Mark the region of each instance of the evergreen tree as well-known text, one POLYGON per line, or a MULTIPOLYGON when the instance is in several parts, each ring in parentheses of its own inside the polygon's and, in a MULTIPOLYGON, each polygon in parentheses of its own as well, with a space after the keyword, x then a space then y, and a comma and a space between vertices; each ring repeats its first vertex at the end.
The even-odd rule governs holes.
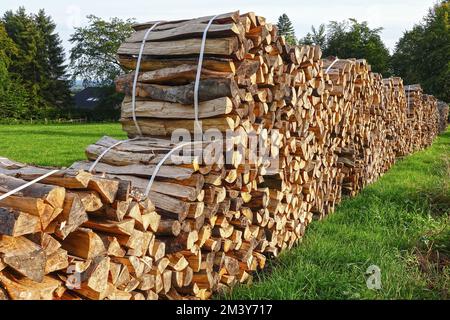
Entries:
POLYGON ((51 107, 61 111, 70 107, 72 100, 70 92, 70 85, 66 71, 65 58, 64 50, 59 36, 55 31, 56 26, 50 17, 46 15, 44 10, 40 10, 34 18, 37 27, 40 33, 39 51, 40 53, 38 57, 40 69, 41 87, 40 94, 51 107))
POLYGON ((292 23, 289 18, 286 14, 283 14, 279 17, 277 25, 279 34, 285 36, 287 44, 295 45, 297 44, 297 40, 295 35, 295 31, 293 26, 292 23))
POLYGON ((16 12, 8 11, 3 16, 3 21, 7 34, 13 41, 18 50, 8 69, 10 76, 15 83, 19 83, 25 88, 29 98, 28 115, 35 117, 55 117, 60 115, 64 109, 70 107, 71 101, 70 88, 66 73, 66 67, 64 63, 64 53, 59 36, 55 32, 56 26, 50 17, 45 14, 44 10, 40 10, 37 15, 27 14, 24 8, 20 7, 16 12))

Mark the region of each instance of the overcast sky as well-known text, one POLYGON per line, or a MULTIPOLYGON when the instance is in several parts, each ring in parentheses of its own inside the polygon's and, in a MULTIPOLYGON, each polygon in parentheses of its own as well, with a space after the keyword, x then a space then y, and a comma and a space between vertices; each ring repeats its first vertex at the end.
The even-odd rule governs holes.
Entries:
POLYGON ((127 1, 119 0, 48 0, 44 1, 28 0, 1 0, 0 13, 10 9, 15 10, 20 6, 24 6, 28 12, 35 12, 42 7, 52 16, 57 25, 57 30, 63 40, 66 50, 70 49, 69 37, 73 30, 74 26, 83 26, 86 22, 85 15, 92 14, 104 18, 117 17, 124 18, 135 18, 140 22, 148 20, 165 20, 196 17, 239 10, 243 12, 252 11, 267 18, 269 22, 276 23, 279 15, 286 13, 290 18, 294 25, 297 37, 303 37, 310 29, 311 25, 317 25, 333 20, 341 21, 348 18, 355 18, 361 21, 368 21, 371 27, 384 27, 382 37, 387 46, 392 50, 404 31, 409 29, 423 17, 436 0, 340 0, 336 1, 314 0, 226 0, 216 1, 198 0, 194 1, 182 0, 133 0, 127 1))

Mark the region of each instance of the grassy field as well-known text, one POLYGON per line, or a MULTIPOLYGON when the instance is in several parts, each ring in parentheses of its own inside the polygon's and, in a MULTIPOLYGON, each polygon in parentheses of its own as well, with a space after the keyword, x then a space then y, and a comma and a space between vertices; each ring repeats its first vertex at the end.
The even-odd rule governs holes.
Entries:
POLYGON ((450 299, 450 129, 432 145, 432 147, 398 162, 394 168, 376 183, 364 190, 358 197, 345 200, 339 207, 337 212, 324 221, 312 223, 302 244, 295 249, 282 255, 280 259, 271 263, 268 272, 265 271, 255 277, 255 282, 251 287, 245 286, 238 287, 225 298, 240 299, 450 299), (377 265, 381 270, 381 290, 368 290, 366 271, 370 265, 377 265))
POLYGON ((0 125, 0 156, 7 157, 15 160, 39 165, 54 166, 70 166, 74 161, 85 159, 84 150, 88 145, 96 141, 104 135, 108 135, 114 137, 123 139, 127 136, 122 132, 120 124, 85 124, 81 125, 71 124, 65 124, 63 125, 0 125))
MULTIPOLYGON (((268 270, 256 275, 252 287, 242 286, 223 298, 245 299, 450 299, 450 129, 437 140, 432 147, 398 162, 394 168, 376 183, 367 188, 358 197, 345 200, 334 214, 323 221, 312 223, 302 244, 270 264, 268 270), (381 268, 382 290, 368 290, 366 283, 366 270, 371 264, 381 268)), ((118 124, 94 124, 90 125, 28 125, 16 126, 0 125, 0 156, 5 156, 15 160, 43 165, 66 166, 77 160, 84 159, 84 148, 104 135, 125 138, 118 124)))

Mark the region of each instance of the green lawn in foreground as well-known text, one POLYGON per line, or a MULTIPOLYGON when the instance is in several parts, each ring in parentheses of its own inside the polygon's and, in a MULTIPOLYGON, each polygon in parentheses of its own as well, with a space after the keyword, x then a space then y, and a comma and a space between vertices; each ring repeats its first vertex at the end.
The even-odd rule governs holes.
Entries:
POLYGON ((6 157, 18 161, 40 165, 55 166, 69 166, 75 161, 85 159, 84 151, 87 146, 105 135, 123 139, 127 136, 122 132, 120 124, 93 124, 33 125, 0 125, 0 157, 6 157))
POLYGON ((271 263, 269 269, 257 275, 252 286, 242 286, 235 289, 227 298, 238 299, 448 299, 450 295, 450 228, 449 224, 450 202, 450 129, 432 145, 432 147, 398 162, 393 169, 377 182, 366 189, 357 198, 345 200, 335 213, 323 221, 313 223, 307 231, 303 243, 293 250, 282 255, 280 259, 271 263), (382 289, 378 291, 368 290, 366 283, 366 269, 374 264, 381 268, 382 289))

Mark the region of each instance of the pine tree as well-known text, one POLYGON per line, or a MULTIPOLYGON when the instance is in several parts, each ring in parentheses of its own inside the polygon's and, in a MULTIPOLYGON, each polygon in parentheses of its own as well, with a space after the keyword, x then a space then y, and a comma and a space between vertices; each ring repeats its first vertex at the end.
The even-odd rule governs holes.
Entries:
POLYGON ((8 69, 12 61, 18 53, 18 49, 12 40, 7 35, 4 25, 0 22, 0 119, 13 118, 21 118, 26 116, 28 104, 28 95, 24 87, 17 81, 11 78, 8 69))
POLYGON ((24 8, 20 7, 16 12, 8 11, 3 15, 3 22, 8 35, 14 42, 18 49, 17 53, 9 66, 8 70, 12 79, 22 84, 28 93, 29 99, 28 114, 35 116, 39 116, 41 107, 46 103, 39 94, 40 86, 40 82, 38 56, 39 33, 31 16, 26 13, 24 8))
POLYGON ((28 93, 29 98, 28 115, 35 117, 53 117, 60 116, 65 108, 70 107, 71 102, 70 87, 67 79, 64 53, 60 38, 55 32, 56 25, 48 15, 41 9, 37 15, 27 14, 24 8, 20 7, 16 12, 7 11, 2 18, 8 36, 14 41, 18 51, 8 68, 10 76, 16 83, 21 83, 28 93))
POLYGON ((70 107, 72 101, 70 93, 70 85, 66 70, 64 50, 61 43, 59 36, 55 31, 56 26, 50 17, 46 15, 44 10, 40 10, 34 18, 37 28, 40 34, 39 50, 40 54, 38 58, 40 70, 41 86, 40 94, 50 107, 61 111, 70 107))
POLYGON ((279 34, 285 36, 287 43, 293 45, 297 44, 297 40, 295 35, 295 31, 293 26, 292 23, 289 18, 286 14, 283 14, 279 17, 277 25, 279 34))

